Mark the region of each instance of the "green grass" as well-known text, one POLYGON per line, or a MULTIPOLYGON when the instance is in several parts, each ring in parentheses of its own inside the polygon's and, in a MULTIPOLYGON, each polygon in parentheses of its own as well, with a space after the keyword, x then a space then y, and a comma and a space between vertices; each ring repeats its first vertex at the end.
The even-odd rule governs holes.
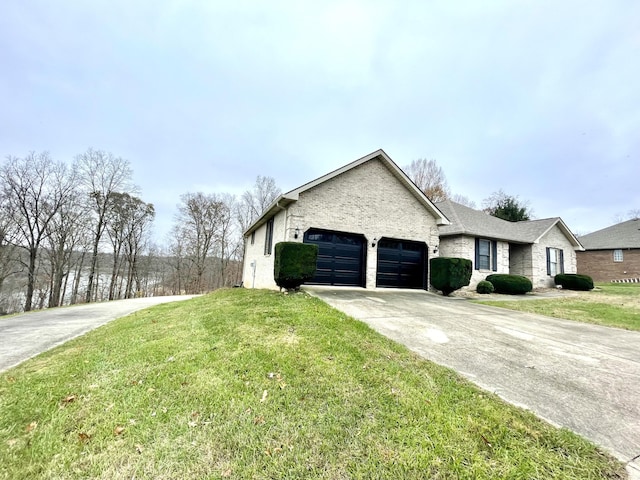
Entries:
POLYGON ((113 322, 0 375, 0 479, 71 479, 296 478, 571 479, 624 478, 621 464, 572 432, 554 428, 532 415, 474 387, 452 371, 429 362, 306 294, 284 295, 274 292, 232 289, 182 302, 162 305, 113 322))
POLYGON ((640 331, 640 284, 619 284, 603 283, 597 284, 594 290, 587 292, 580 292, 575 295, 562 298, 527 300, 500 301, 484 300, 477 303, 560 318, 632 330, 640 331))

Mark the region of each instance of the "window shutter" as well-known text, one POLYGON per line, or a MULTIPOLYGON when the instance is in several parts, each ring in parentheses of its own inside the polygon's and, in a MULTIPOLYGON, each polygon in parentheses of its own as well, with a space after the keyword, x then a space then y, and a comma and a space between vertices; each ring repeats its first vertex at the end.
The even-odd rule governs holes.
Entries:
POLYGON ((561 248, 559 251, 560 273, 563 274, 564 274, 564 260, 563 251, 561 248))
POLYGON ((480 248, 479 243, 479 238, 475 238, 475 269, 478 270, 479 270, 479 250, 480 248))
POLYGON ((497 271, 497 241, 493 240, 491 243, 492 249, 491 258, 492 256, 492 269, 494 272, 497 271))
POLYGON ((548 247, 546 247, 546 259, 547 271, 547 275, 551 275, 550 253, 550 248, 548 247))

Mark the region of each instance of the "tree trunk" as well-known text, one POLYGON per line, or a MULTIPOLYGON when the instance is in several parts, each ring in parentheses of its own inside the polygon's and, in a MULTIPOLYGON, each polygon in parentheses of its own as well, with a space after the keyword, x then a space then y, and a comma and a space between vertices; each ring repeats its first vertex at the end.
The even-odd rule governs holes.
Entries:
POLYGON ((92 295, 94 287, 94 278, 97 267, 98 253, 100 235, 96 235, 93 247, 90 270, 88 280, 85 302, 89 304, 92 300, 92 295))
POLYGON ((83 250, 80 260, 78 264, 78 267, 75 272, 74 283, 70 304, 76 304, 77 302, 78 296, 81 277, 82 269, 84 262, 85 257, 87 253, 83 250))
POLYGON ((35 284, 35 273, 36 265, 37 249, 31 248, 29 251, 29 262, 27 278, 28 277, 24 311, 26 312, 32 310, 32 306, 35 284))

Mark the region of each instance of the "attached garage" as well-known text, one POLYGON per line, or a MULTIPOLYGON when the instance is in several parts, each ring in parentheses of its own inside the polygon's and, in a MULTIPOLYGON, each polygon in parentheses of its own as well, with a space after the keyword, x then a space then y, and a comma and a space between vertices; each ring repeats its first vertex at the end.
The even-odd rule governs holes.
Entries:
POLYGON ((366 243, 363 235, 316 229, 309 229, 304 235, 304 242, 319 245, 316 275, 308 284, 346 286, 365 286, 366 243))
POLYGON ((426 267, 427 251, 425 243, 391 238, 382 238, 377 244, 377 264, 376 287, 385 287, 425 289, 427 284, 427 271, 426 267))

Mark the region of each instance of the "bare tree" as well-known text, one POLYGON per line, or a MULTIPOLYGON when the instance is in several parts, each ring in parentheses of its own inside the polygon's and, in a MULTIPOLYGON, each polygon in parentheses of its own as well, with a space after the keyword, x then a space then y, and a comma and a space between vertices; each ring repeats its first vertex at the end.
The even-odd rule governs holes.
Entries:
POLYGON ((216 244, 216 254, 219 260, 218 281, 218 287, 228 286, 227 270, 232 258, 234 251, 233 247, 234 243, 234 235, 242 234, 236 231, 232 212, 236 209, 236 200, 234 196, 227 194, 223 194, 218 198, 221 203, 219 213, 219 233, 216 244))
MULTIPOLYGON (((16 247, 16 242, 17 228, 8 215, 8 211, 4 204, 5 200, 0 191, 0 294, 1 294, 6 280, 11 276, 20 272, 22 268, 18 254, 18 247, 16 247)), ((4 295, 0 295, 1 301, 0 308, 0 314, 7 313, 4 295)))
POLYGON ((149 230, 155 216, 155 210, 153 205, 149 203, 145 203, 140 199, 135 197, 131 197, 130 212, 126 226, 126 232, 124 246, 125 250, 124 254, 127 262, 127 276, 125 298, 132 298, 134 281, 136 283, 136 291, 141 291, 141 280, 139 274, 140 255, 145 245, 145 241, 149 234, 149 230))
POLYGON ((630 220, 635 220, 640 219, 640 209, 630 209, 627 214, 627 218, 630 220))
POLYGON ((171 289, 172 294, 182 294, 185 287, 186 266, 185 255, 185 240, 181 234, 181 230, 182 226, 179 224, 175 224, 172 229, 170 242, 167 256, 169 266, 173 271, 170 281, 171 289))
POLYGON ((124 282, 125 298, 131 298, 133 290, 133 280, 139 280, 137 276, 137 262, 140 251, 143 246, 143 240, 149 226, 154 218, 155 212, 152 204, 147 204, 137 197, 124 193, 114 192, 112 196, 112 207, 107 215, 106 230, 112 246, 112 267, 108 298, 111 300, 122 297, 122 286, 124 282), (126 266, 126 275, 123 271, 126 266), (119 282, 120 287, 117 291, 119 282))
POLYGON ((110 241, 112 249, 112 265, 111 278, 109 284, 108 300, 114 300, 117 281, 122 265, 121 253, 124 243, 126 226, 129 220, 128 217, 130 213, 129 206, 129 202, 130 196, 126 193, 113 192, 111 208, 106 212, 105 230, 110 241))
POLYGON ((277 186, 275 180, 271 177, 258 175, 252 189, 244 192, 237 203, 235 208, 237 219, 241 233, 247 230, 251 223, 259 217, 276 199, 281 194, 281 190, 277 186))
POLYGON ((438 202, 443 201, 449 198, 450 193, 446 178, 442 168, 438 166, 435 159, 418 159, 412 161, 410 165, 405 166, 403 169, 407 175, 426 196, 433 202, 438 202))
MULTIPOLYGON (((49 256, 51 281, 50 292, 48 303, 48 307, 56 307, 62 304, 67 282, 73 263, 74 254, 78 248, 84 245, 87 232, 85 219, 87 214, 85 206, 77 189, 73 189, 70 194, 53 217, 48 227, 49 233, 47 242, 49 246, 47 251, 49 256)), ((76 184, 75 172, 69 171, 69 181, 72 185, 76 184)))
POLYGON ((459 194, 455 194, 450 197, 450 200, 473 209, 476 209, 476 205, 474 201, 463 195, 459 194))
POLYGON ((18 233, 17 245, 27 250, 28 258, 26 262, 27 274, 27 286, 24 309, 29 312, 32 308, 36 276, 37 259, 40 247, 44 239, 48 236, 50 223, 73 190, 73 186, 66 176, 66 164, 54 162, 46 151, 39 154, 32 152, 24 158, 8 157, 7 161, 0 169, 0 176, 2 195, 5 200, 3 204, 7 218, 15 224, 18 233))
POLYGON ((75 168, 80 175, 80 182, 87 192, 90 205, 94 214, 93 241, 86 295, 86 301, 90 302, 94 293, 98 256, 100 245, 107 223, 108 215, 113 206, 113 197, 115 192, 131 192, 135 190, 132 185, 132 171, 128 161, 110 153, 89 148, 86 153, 76 156, 75 168))
POLYGON ((206 289, 203 281, 208 259, 213 251, 214 243, 219 239, 222 220, 226 211, 224 203, 216 195, 200 193, 188 193, 181 196, 181 202, 178 206, 178 214, 176 222, 175 234, 179 235, 184 241, 187 257, 190 261, 194 271, 194 276, 191 280, 190 289, 191 293, 201 293, 206 289))

